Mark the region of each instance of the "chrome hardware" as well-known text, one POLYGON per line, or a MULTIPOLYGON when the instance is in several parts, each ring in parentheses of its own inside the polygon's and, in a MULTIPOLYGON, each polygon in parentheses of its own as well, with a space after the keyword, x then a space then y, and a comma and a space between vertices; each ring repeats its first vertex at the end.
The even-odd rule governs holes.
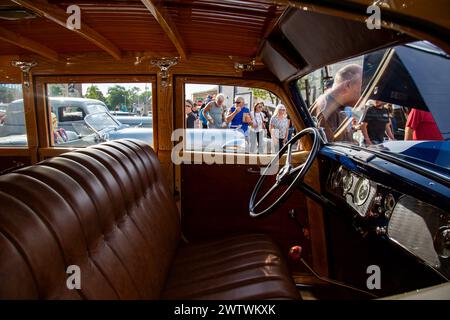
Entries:
POLYGON ((237 63, 239 62, 234 63, 234 67, 236 71, 236 72, 245 71, 254 71, 255 69, 256 63, 255 59, 251 59, 253 60, 249 63, 247 64, 241 63, 237 63))
POLYGON ((382 236, 387 234, 387 232, 386 227, 377 227, 375 230, 376 234, 382 236))
POLYGON ((155 66, 157 66, 160 70, 161 81, 161 85, 162 87, 166 87, 168 86, 169 74, 168 69, 179 63, 179 58, 177 57, 170 58, 168 57, 163 57, 165 58, 155 59, 151 60, 150 63, 155 66))
POLYGON ((383 199, 382 195, 377 195, 374 199, 374 204, 375 204, 379 206, 380 206, 382 202, 382 197, 383 199))
POLYGON ((392 215, 392 211, 390 210, 386 210, 384 214, 386 219, 390 219, 391 215, 392 215))
POLYGON ((29 88, 30 84, 29 80, 30 76, 30 70, 37 65, 37 62, 33 61, 29 62, 23 61, 12 61, 12 66, 20 68, 23 74, 23 83, 24 87, 29 88))
POLYGON ((450 256, 450 226, 442 226, 438 231, 435 237, 434 242, 434 246, 437 253, 440 257, 445 258, 449 258, 450 256))

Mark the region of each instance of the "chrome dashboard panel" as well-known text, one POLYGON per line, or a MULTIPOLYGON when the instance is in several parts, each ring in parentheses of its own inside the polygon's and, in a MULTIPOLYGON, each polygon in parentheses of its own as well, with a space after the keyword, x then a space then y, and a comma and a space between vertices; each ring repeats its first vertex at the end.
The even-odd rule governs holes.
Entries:
POLYGON ((330 174, 329 180, 327 186, 327 191, 333 194, 344 201, 362 218, 377 218, 384 217, 389 218, 396 201, 400 194, 392 190, 365 177, 350 170, 343 166, 339 166, 335 171, 330 174))
POLYGON ((349 169, 345 165, 334 166, 327 180, 326 191, 342 202, 346 203, 353 212, 353 226, 364 236, 370 233, 375 234, 381 238, 391 241, 411 254, 422 263, 430 267, 442 277, 450 281, 450 213, 442 209, 411 196, 400 192, 375 181, 360 173, 349 169))
POLYGON ((416 199, 410 196, 403 196, 399 200, 394 209, 388 224, 387 233, 388 238, 401 246, 422 260, 428 265, 444 275, 448 279, 450 279, 450 214, 436 207, 416 199))

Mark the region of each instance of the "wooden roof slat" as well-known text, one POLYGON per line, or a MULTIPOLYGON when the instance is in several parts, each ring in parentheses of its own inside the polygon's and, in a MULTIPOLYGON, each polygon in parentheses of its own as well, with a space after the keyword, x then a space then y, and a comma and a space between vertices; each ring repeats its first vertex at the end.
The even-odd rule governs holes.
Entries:
POLYGON ((188 51, 185 45, 182 37, 181 37, 175 24, 172 20, 166 9, 162 7, 160 1, 154 0, 140 0, 147 8, 154 17, 164 31, 172 42, 177 50, 182 60, 187 60, 188 56, 188 51))
POLYGON ((31 51, 49 59, 55 61, 59 61, 59 56, 57 52, 29 38, 22 36, 19 34, 8 30, 0 26, 0 39, 24 49, 31 51))
MULTIPOLYGON (((65 11, 54 5, 50 4, 46 1, 38 0, 11 0, 14 2, 56 23, 66 28, 66 21, 68 16, 65 11)), ((111 42, 103 36, 83 22, 81 18, 81 28, 71 30, 94 44, 108 53, 116 59, 120 60, 122 56, 121 50, 118 48, 111 42)))

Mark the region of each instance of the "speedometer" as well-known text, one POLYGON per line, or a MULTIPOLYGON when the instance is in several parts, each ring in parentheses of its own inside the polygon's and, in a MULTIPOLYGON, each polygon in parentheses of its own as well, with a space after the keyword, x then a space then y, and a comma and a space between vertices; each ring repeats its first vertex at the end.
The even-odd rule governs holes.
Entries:
POLYGON ((370 188, 371 188, 369 180, 364 178, 359 178, 356 185, 355 189, 354 198, 354 203, 359 206, 362 206, 367 200, 369 196, 370 192, 370 188))

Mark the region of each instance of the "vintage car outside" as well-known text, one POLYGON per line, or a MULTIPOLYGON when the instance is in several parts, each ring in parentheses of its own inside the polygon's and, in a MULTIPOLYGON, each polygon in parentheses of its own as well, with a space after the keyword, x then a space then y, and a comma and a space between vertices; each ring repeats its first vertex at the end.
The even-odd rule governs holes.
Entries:
MULTIPOLYGON (((104 103, 98 100, 93 99, 66 97, 49 97, 49 101, 53 115, 56 117, 57 129, 64 129, 67 135, 66 141, 56 143, 60 146, 77 146, 82 147, 100 142, 124 138, 132 138, 152 142, 153 132, 152 128, 142 128, 138 123, 136 128, 121 123, 113 117, 104 103)), ((26 140, 24 116, 23 111, 23 100, 21 99, 10 103, 4 116, 4 120, 0 127, 0 143, 3 145, 26 145, 26 140)))

